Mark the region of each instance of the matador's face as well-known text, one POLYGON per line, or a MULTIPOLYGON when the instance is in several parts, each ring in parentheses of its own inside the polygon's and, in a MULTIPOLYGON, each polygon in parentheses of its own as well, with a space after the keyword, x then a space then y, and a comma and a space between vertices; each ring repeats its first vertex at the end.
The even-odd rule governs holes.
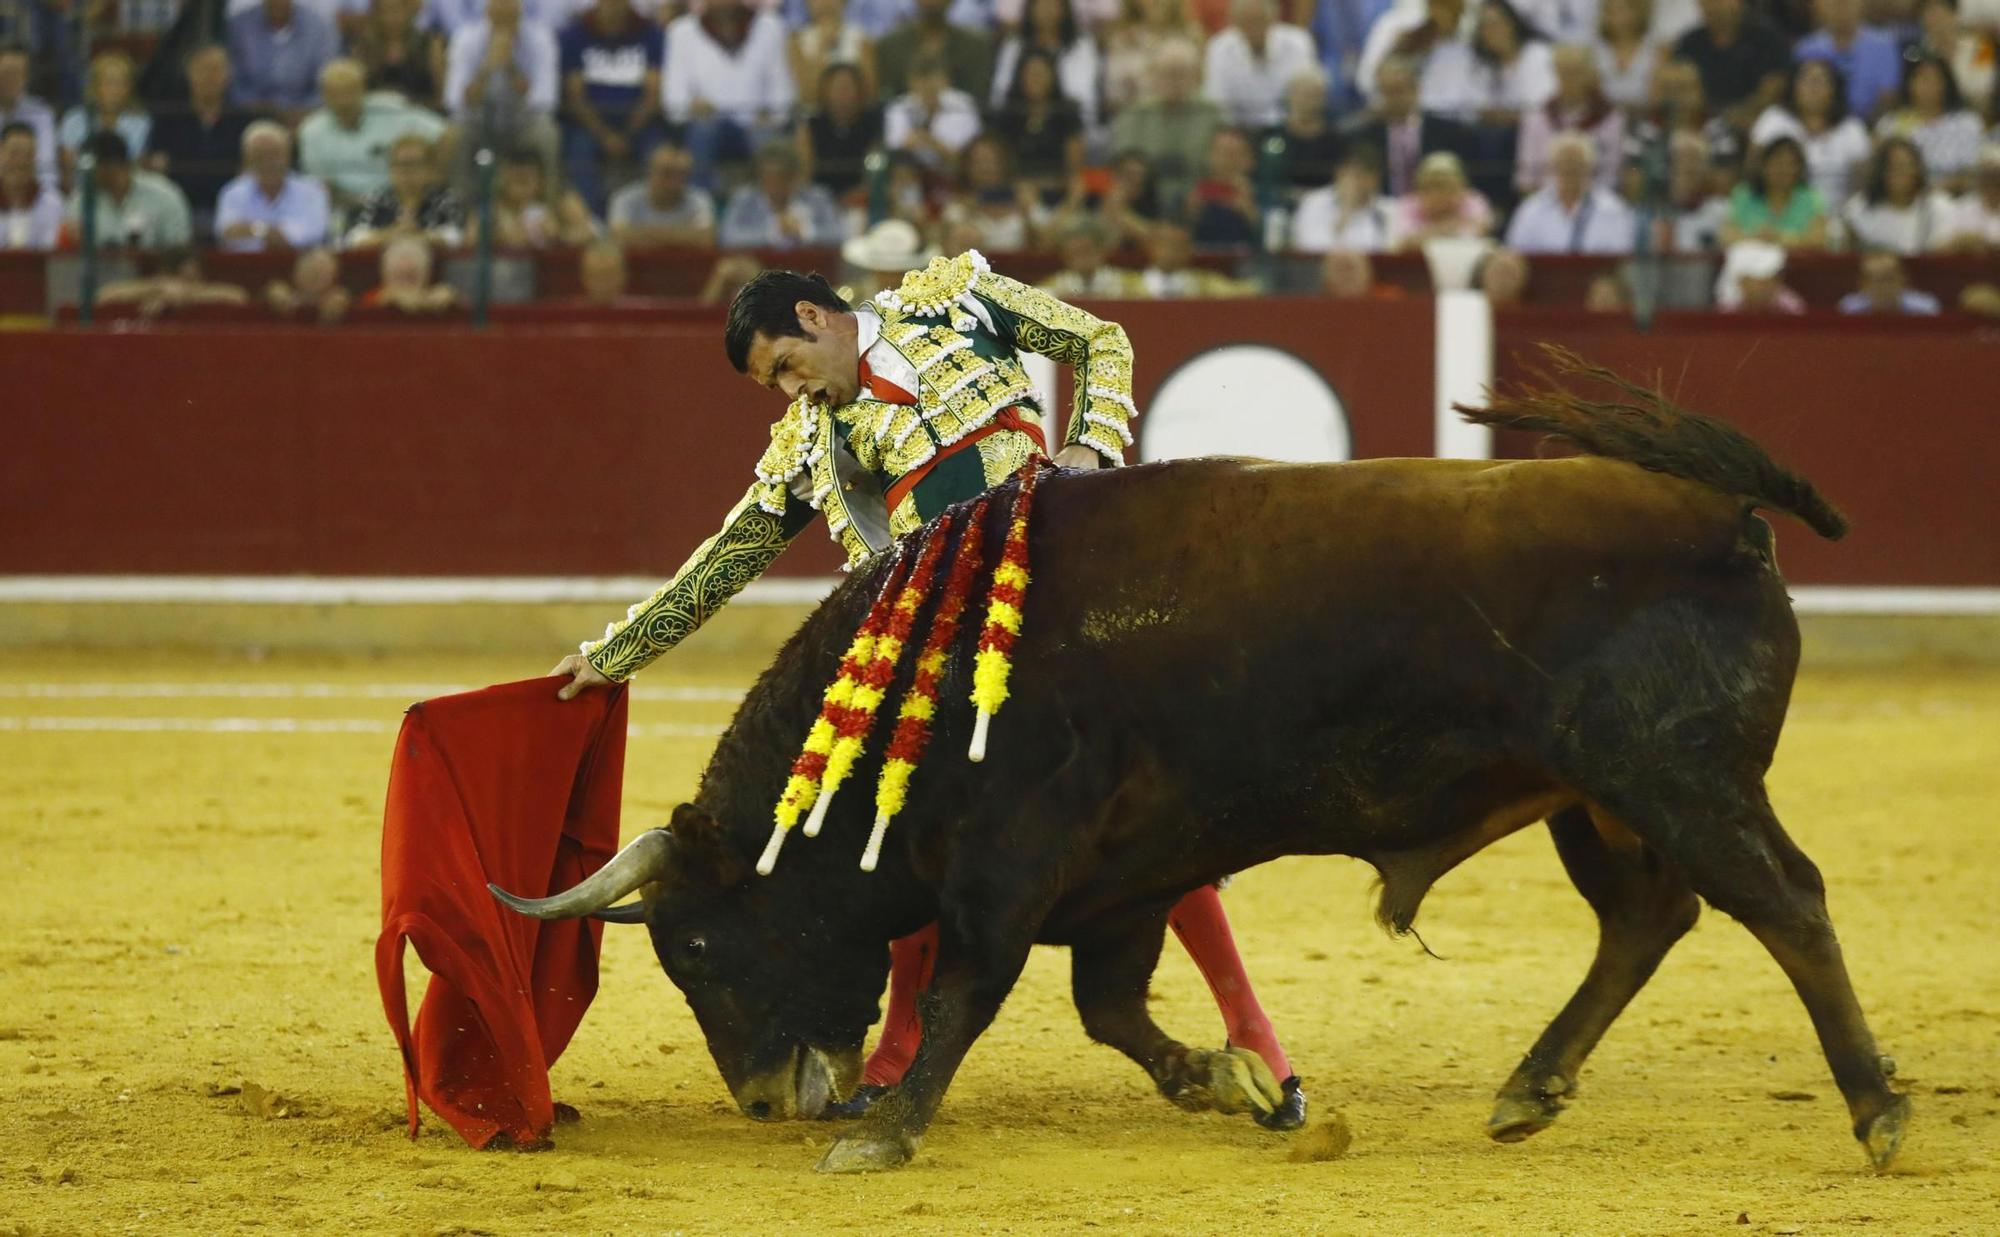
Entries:
POLYGON ((832 407, 852 402, 859 394, 858 358, 854 315, 803 301, 796 306, 802 336, 773 336, 760 330, 754 337, 747 354, 746 373, 759 384, 782 393, 791 401, 801 396, 832 407))

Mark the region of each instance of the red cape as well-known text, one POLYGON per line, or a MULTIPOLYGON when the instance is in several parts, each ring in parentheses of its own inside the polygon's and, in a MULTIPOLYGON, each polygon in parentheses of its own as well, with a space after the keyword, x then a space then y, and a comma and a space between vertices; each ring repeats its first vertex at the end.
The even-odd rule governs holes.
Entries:
POLYGON ((488 880, 516 894, 540 897, 572 885, 607 862, 617 845, 627 706, 624 688, 589 691, 566 703, 555 696, 564 679, 547 677, 426 701, 409 709, 397 741, 385 813, 382 855, 383 927, 376 948, 377 977, 389 1021, 402 1051, 411 1137, 419 1130, 419 1097, 476 1148, 503 1136, 522 1148, 546 1143, 555 1118, 547 1071, 564 1050, 596 991, 601 923, 595 920, 537 922, 505 908, 486 889, 488 880), (433 973, 412 1034, 402 974, 405 939, 433 973))

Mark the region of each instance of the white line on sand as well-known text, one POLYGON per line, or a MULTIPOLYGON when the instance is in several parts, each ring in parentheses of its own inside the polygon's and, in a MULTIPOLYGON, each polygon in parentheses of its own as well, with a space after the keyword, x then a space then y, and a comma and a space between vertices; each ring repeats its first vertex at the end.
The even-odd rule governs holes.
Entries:
MULTIPOLYGON (((400 719, 253 717, 136 717, 0 716, 0 732, 133 733, 254 734, 390 734, 400 726, 400 719)), ((711 739, 720 734, 720 726, 671 723, 641 723, 628 725, 628 738, 711 739)))

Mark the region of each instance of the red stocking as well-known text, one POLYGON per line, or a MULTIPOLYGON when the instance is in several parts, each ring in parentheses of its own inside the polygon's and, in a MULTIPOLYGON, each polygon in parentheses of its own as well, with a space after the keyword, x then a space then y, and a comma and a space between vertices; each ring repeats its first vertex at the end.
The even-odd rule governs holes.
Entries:
POLYGON ((921 1041, 921 1024, 916 1008, 916 996, 930 984, 937 949, 938 929, 935 923, 893 942, 888 1005, 877 1046, 864 1065, 863 1083, 889 1087, 899 1083, 912 1061, 921 1041))
POLYGON ((1230 1044, 1257 1053, 1281 1082, 1294 1073, 1270 1021, 1260 1006, 1237 951, 1217 889, 1206 884, 1186 895, 1172 910, 1168 922, 1207 983, 1222 1016, 1230 1044))

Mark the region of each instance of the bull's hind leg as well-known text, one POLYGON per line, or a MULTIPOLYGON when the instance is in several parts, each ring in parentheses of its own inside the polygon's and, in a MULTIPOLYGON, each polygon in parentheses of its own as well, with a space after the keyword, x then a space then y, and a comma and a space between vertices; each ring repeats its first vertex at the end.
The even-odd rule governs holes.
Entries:
POLYGON ((1580 1069, 1599 1040, 1653 973, 1667 952, 1695 923, 1700 905, 1681 871, 1607 818, 1602 833, 1584 808, 1572 806, 1549 818, 1549 829, 1566 870, 1599 919, 1599 940, 1595 957, 1580 987, 1529 1051, 1499 1093, 1487 1130, 1494 1139, 1511 1142, 1523 1139, 1550 1125, 1576 1091, 1580 1069), (1619 845, 1606 841, 1607 832, 1619 845))
POLYGON ((1165 1097, 1186 1110, 1269 1115, 1284 1101, 1284 1092, 1263 1058, 1246 1049, 1195 1050, 1167 1036, 1152 1018, 1145 1005, 1149 984, 1160 954, 1169 912, 1163 908, 1128 920, 1072 944, 1072 996, 1090 1038, 1122 1051, 1145 1069, 1165 1097))
POLYGON ((1853 1130, 1877 1169, 1886 1168, 1899 1148, 1910 1113, 1909 1100, 1890 1089, 1887 1072, 1852 986, 1828 912, 1820 871, 1786 834, 1770 808, 1759 780, 1742 787, 1673 787, 1656 799, 1633 794, 1606 805, 1637 834, 1681 865, 1696 891, 1713 906, 1743 923, 1781 965, 1808 1010, 1834 1077, 1849 1107, 1853 1130))

